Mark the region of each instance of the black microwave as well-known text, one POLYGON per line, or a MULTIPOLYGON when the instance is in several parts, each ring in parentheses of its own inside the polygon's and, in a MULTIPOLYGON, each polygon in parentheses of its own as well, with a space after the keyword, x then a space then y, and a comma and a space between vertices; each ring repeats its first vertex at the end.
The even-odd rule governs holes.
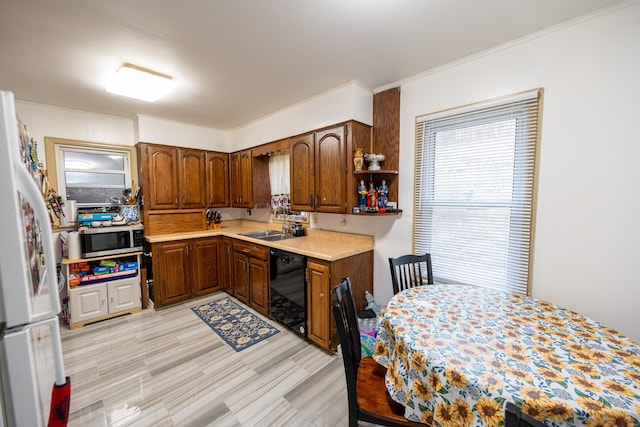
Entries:
POLYGON ((144 238, 144 227, 141 223, 136 225, 120 226, 113 226, 81 229, 81 234, 82 254, 83 258, 87 258, 107 256, 142 251, 144 238))

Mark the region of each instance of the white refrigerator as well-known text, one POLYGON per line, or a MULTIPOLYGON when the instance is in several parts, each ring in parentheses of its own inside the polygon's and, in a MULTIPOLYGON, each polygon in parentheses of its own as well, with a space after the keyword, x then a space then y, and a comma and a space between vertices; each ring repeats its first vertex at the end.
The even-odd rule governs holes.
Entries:
POLYGON ((34 159, 30 150, 31 142, 24 127, 17 119, 13 93, 0 90, 0 195, 2 202, 0 212, 0 426, 63 426, 67 424, 70 399, 70 380, 65 376, 58 315, 60 306, 51 224, 42 191, 42 181, 33 167, 34 159))

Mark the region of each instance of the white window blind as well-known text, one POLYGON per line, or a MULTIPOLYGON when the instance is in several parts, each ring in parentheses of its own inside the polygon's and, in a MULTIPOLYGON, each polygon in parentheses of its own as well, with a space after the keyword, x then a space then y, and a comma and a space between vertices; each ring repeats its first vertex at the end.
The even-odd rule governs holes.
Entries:
POLYGON ((529 293, 529 274, 531 249, 535 170, 541 96, 542 89, 499 100, 417 118, 414 218, 414 253, 430 253, 432 258, 434 281, 444 283, 463 283, 523 293, 529 293))

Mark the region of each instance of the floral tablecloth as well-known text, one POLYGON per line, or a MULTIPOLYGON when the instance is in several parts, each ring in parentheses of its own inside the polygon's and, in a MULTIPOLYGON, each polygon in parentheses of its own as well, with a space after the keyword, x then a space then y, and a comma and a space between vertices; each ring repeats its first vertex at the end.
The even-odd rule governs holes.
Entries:
POLYGON ((377 334, 374 358, 387 369, 386 384, 392 398, 406 407, 405 416, 410 420, 431 423, 435 426, 504 426, 504 406, 506 401, 513 401, 527 413, 551 426, 572 425, 601 426, 640 426, 640 345, 619 333, 575 312, 526 296, 469 286, 453 285, 428 285, 403 291, 392 298, 381 318, 377 334))

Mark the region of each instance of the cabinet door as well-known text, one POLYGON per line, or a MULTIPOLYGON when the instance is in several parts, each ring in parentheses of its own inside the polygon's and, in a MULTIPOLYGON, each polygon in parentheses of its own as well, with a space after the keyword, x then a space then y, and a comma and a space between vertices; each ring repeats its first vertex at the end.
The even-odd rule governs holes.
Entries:
POLYGON ((132 309, 133 308, 141 307, 140 285, 137 278, 134 280, 124 280, 109 282, 107 284, 107 289, 109 314, 112 314, 132 309))
POLYGON ((247 255, 240 252, 234 251, 233 258, 233 269, 235 289, 235 295, 237 299, 249 305, 249 294, 250 290, 249 283, 249 259, 247 255))
POLYGON ((218 290, 219 286, 218 277, 218 243, 216 238, 204 238, 193 241, 193 252, 191 253, 192 265, 192 290, 194 295, 203 295, 218 290))
POLYGON ((180 208, 204 208, 206 204, 205 201, 206 194, 205 185, 205 152, 200 150, 181 148, 179 151, 180 155, 179 174, 180 208))
POLYGON ((259 312, 265 315, 268 315, 270 307, 269 298, 269 271, 267 261, 250 258, 250 286, 251 306, 259 312))
POLYGON ((226 207, 230 206, 229 182, 229 155, 225 153, 211 152, 206 152, 206 191, 207 197, 206 199, 208 207, 226 207))
POLYGON ((102 317, 107 316, 109 312, 108 309, 106 284, 101 284, 80 286, 70 289, 69 293, 70 315, 70 324, 78 323, 102 317))
POLYGON ((236 153, 232 153, 230 156, 230 187, 231 207, 240 207, 241 195, 241 182, 240 152, 236 153))
POLYGON ((160 306, 186 299, 191 296, 191 291, 189 269, 189 253, 190 245, 188 241, 180 241, 156 244, 152 245, 153 255, 154 289, 157 300, 156 305, 160 306))
POLYGON ((314 210, 314 199, 315 195, 314 188, 314 133, 299 136, 291 139, 290 152, 290 201, 292 210, 300 210, 307 211, 314 210))
POLYGON ((314 166, 315 164, 315 210, 319 212, 340 213, 344 213, 346 209, 345 184, 347 170, 346 161, 345 134, 345 126, 342 125, 338 127, 322 131, 316 132, 315 141, 314 166))
POLYGON ((145 202, 150 209, 176 209, 179 207, 178 194, 178 149, 175 147, 166 146, 146 145, 143 151, 147 158, 148 162, 148 170, 143 172, 148 175, 149 185, 149 194, 145 194, 145 202))
POLYGON ((252 208, 252 172, 251 168, 252 164, 251 149, 231 154, 230 160, 231 178, 231 191, 232 207, 252 208))
POLYGON ((234 294, 233 279, 233 267, 232 244, 231 240, 226 238, 221 238, 218 242, 218 282, 221 287, 231 294, 234 294))
POLYGON ((252 161, 251 150, 245 150, 240 155, 240 192, 241 194, 240 207, 251 208, 253 204, 252 189, 252 161))
POLYGON ((308 338, 317 344, 325 348, 329 349, 330 337, 330 268, 328 264, 320 263, 316 261, 308 260, 307 265, 307 294, 308 338))

